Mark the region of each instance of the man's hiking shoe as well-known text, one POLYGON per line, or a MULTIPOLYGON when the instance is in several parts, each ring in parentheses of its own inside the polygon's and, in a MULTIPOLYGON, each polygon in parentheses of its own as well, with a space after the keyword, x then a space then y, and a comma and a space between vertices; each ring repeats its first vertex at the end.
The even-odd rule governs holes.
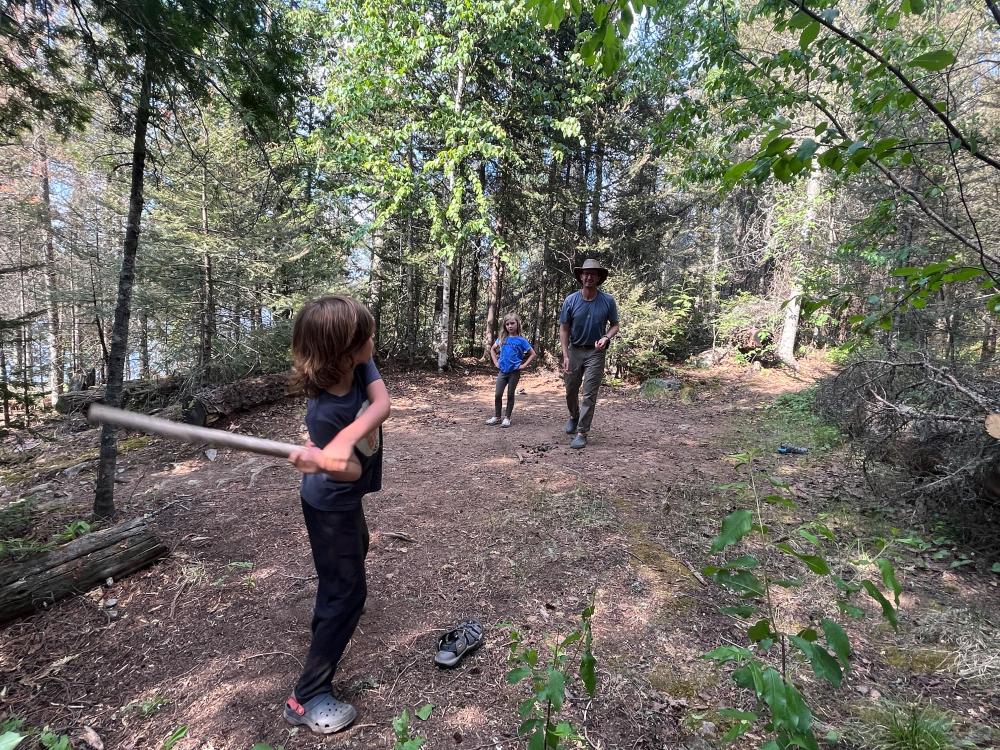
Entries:
POLYGON ((502 422, 500 426, 503 428, 507 428, 511 426, 511 421, 509 417, 505 417, 502 422))
POLYGON ((578 433, 569 446, 573 449, 580 449, 584 448, 587 444, 587 436, 581 433, 578 433))
POLYGON ((485 424, 489 426, 497 425, 500 421, 500 417, 492 417, 486 421, 485 424))
POLYGON ((352 705, 338 700, 330 694, 323 694, 313 698, 301 705, 293 696, 287 699, 283 714, 284 719, 289 723, 296 726, 305 726, 314 733, 323 734, 331 734, 347 728, 355 719, 357 715, 357 711, 352 705))
POLYGON ((565 434, 571 435, 575 433, 577 428, 577 419, 571 418, 566 422, 565 429, 565 434))
POLYGON ((455 667, 465 655, 478 649, 484 642, 483 626, 478 620, 470 619, 462 622, 455 628, 442 636, 439 640, 437 653, 434 659, 435 664, 442 667, 455 667))

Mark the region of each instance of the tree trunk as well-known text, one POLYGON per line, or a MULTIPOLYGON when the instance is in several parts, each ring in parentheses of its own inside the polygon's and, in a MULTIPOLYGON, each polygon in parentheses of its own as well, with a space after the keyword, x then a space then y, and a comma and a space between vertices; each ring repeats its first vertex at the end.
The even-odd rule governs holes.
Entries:
MULTIPOLYGON (((435 302, 435 346, 437 353, 437 368, 440 373, 448 368, 449 356, 451 349, 450 333, 452 329, 450 315, 451 269, 452 258, 441 257, 438 266, 438 278, 435 302)), ((466 79, 465 62, 459 62, 453 103, 456 116, 462 112, 462 101, 466 79)), ((450 202, 455 193, 457 165, 454 165, 448 176, 448 197, 450 202)))
MULTIPOLYGON (((144 172, 147 153, 146 136, 150 114, 151 78, 147 60, 143 60, 139 97, 136 108, 129 204, 115 314, 108 367, 105 402, 111 406, 119 407, 127 348, 131 301, 144 200, 144 172)), ((94 505, 94 515, 99 518, 110 518, 116 513, 113 495, 117 454, 117 437, 115 428, 105 424, 102 428, 99 460, 94 505)))
MULTIPOLYGON (((486 359, 496 337, 497 333, 503 266, 500 242, 493 241, 492 246, 492 252, 487 290, 487 307, 483 335, 483 358, 486 359)), ((502 218, 497 221, 502 225, 502 218)))
POLYGON ((379 350, 381 346, 382 302, 382 268, 383 236, 380 228, 372 231, 371 239, 372 245, 370 266, 369 285, 369 304, 375 323, 375 349, 379 350))
POLYGON ((450 347, 448 354, 450 359, 454 359, 455 349, 455 343, 458 313, 460 307, 461 295, 461 286, 463 275, 463 265, 464 255, 460 251, 457 256, 457 261, 455 271, 452 276, 451 285, 449 292, 449 313, 450 329, 448 334, 448 338, 450 347))
POLYGON ((577 235, 580 240, 584 240, 588 237, 587 226, 587 214, 589 191, 590 151, 589 147, 584 147, 579 154, 578 169, 578 183, 577 190, 578 210, 577 235))
POLYGON ((470 275, 470 284, 468 313, 466 329, 467 339, 467 347, 466 356, 473 357, 476 339, 475 333, 479 300, 479 281, 483 250, 486 240, 483 236, 476 245, 470 275))
POLYGON ((602 235, 602 231, 600 223, 600 214, 602 205, 603 193, 603 177, 604 154, 603 144, 598 142, 594 144, 594 185, 592 194, 591 211, 591 236, 596 239, 602 235))
POLYGON ((149 380, 151 376, 151 359, 149 343, 148 326, 148 313, 144 310, 140 317, 140 378, 149 380))
POLYGON ((168 548, 150 531, 144 519, 136 518, 116 526, 88 533, 51 552, 45 553, 20 563, 5 563, 0 574, 0 624, 34 612, 72 594, 85 592, 99 585, 109 577, 117 580, 146 567, 169 552, 168 548))
POLYGON ((984 363, 990 362, 995 355, 997 346, 998 330, 992 319, 985 319, 981 348, 980 361, 984 363))
POLYGON ((54 244, 54 233, 50 195, 49 165, 44 138, 39 140, 39 147, 41 162, 42 178, 41 182, 43 223, 45 234, 45 287, 48 316, 47 338, 49 358, 49 376, 48 380, 51 407, 55 408, 64 383, 63 370, 63 356, 59 336, 60 321, 59 315, 56 262, 54 244))
POLYGON ((19 304, 20 316, 23 321, 18 334, 17 358, 18 370, 21 378, 22 394, 22 401, 24 417, 23 426, 30 427, 30 399, 29 388, 31 367, 30 362, 30 323, 27 319, 27 311, 25 273, 25 267, 22 237, 19 232, 18 240, 19 284, 19 304))
MULTIPOLYGON (((794 369, 798 368, 794 353, 801 309, 801 297, 803 293, 801 274, 801 262, 800 253, 794 251, 790 256, 791 281, 781 334, 777 347, 776 355, 781 362, 794 369)), ((814 169, 809 177, 806 188, 806 207, 801 230, 801 253, 807 253, 810 245, 817 202, 820 192, 820 173, 814 169)))
POLYGON ((210 247, 208 207, 208 173, 207 164, 203 164, 201 200, 201 231, 204 244, 201 266, 201 285, 202 301, 200 321, 199 378, 202 383, 212 382, 213 377, 213 344, 215 336, 216 316, 216 303, 214 291, 213 262, 210 247))
POLYGON ((0 388, 2 388, 3 410, 4 427, 10 427, 10 411, 9 394, 10 394, 6 355, 5 343, 1 330, 0 332, 0 388))

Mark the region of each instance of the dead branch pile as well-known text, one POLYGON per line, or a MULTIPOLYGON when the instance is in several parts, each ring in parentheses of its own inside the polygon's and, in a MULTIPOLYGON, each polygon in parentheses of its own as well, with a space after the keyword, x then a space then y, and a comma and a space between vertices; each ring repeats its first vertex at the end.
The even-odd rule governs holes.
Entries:
MULTIPOLYGON (((1000 554, 1000 441, 985 432, 986 416, 1000 412, 1000 380, 986 372, 953 368, 925 359, 902 361, 867 359, 850 364, 819 395, 819 402, 826 415, 851 436, 865 459, 866 471, 878 465, 895 467, 890 486, 882 486, 900 497, 910 498, 920 506, 932 505, 959 520, 993 556, 1000 554)), ((869 472, 870 477, 878 474, 885 480, 885 472, 869 472)))

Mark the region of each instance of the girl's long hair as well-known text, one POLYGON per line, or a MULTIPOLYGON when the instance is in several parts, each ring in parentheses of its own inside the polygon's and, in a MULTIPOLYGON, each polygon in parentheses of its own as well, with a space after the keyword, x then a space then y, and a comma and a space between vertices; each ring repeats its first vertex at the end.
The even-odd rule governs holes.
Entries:
POLYGON ((314 397, 337 383, 352 366, 353 357, 364 346, 374 333, 375 320, 365 305, 347 296, 328 295, 306 303, 297 314, 294 322, 292 336, 293 385, 301 386, 308 396, 314 397))
POLYGON ((505 341, 508 335, 506 324, 509 320, 514 320, 517 324, 517 331, 516 335, 523 336, 522 330, 523 326, 522 320, 518 314, 514 312, 510 312, 503 318, 501 327, 500 342, 505 341))

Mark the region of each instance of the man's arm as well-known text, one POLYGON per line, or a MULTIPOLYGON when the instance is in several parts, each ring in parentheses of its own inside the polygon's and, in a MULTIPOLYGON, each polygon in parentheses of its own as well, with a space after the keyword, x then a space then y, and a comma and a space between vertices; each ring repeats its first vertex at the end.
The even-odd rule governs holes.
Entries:
POLYGON ((566 323, 561 323, 559 333, 561 347, 563 359, 563 370, 568 372, 570 368, 569 363, 569 342, 570 326, 566 323))
POLYGON ((614 323, 604 336, 595 343, 595 348, 602 351, 606 349, 614 337, 617 336, 620 330, 620 324, 614 323))

